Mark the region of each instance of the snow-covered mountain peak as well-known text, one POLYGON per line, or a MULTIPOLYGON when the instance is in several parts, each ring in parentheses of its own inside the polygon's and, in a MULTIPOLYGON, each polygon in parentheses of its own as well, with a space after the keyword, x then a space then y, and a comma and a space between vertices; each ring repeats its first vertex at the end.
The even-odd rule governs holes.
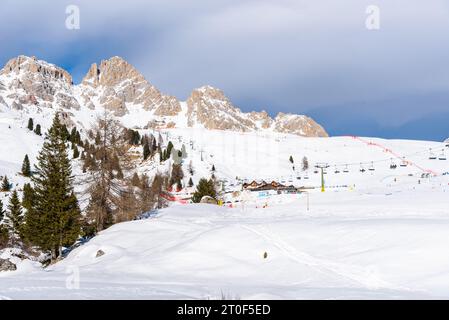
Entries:
POLYGON ((24 106, 34 106, 39 109, 48 108, 79 109, 80 105, 73 95, 73 84, 71 75, 66 70, 44 61, 38 59, 34 57, 19 56, 8 61, 4 67, 0 72, 0 80, 2 92, 2 100, 4 104, 13 109, 20 110, 24 110, 24 106))
POLYGON ((80 92, 85 104, 89 105, 93 109, 98 106, 107 108, 117 116, 122 116, 128 113, 130 106, 137 106, 141 107, 145 110, 153 110, 156 115, 176 115, 181 109, 179 102, 175 97, 167 96, 161 93, 157 88, 150 84, 140 72, 121 57, 116 56, 102 61, 98 67, 94 62, 79 87, 80 92))
POLYGON ((67 71, 52 64, 33 57, 20 56, 10 60, 0 72, 0 108, 18 110, 25 113, 45 112, 51 113, 61 109, 71 122, 86 125, 85 120, 90 119, 92 111, 108 110, 130 127, 155 128, 176 128, 193 127, 244 132, 262 130, 290 133, 306 136, 328 136, 323 128, 308 117, 281 113, 273 120, 266 111, 245 113, 231 102, 222 90, 208 85, 193 90, 186 102, 180 102, 176 97, 163 94, 142 75, 137 69, 122 58, 117 56, 92 64, 80 84, 74 86, 71 75, 67 71))
POLYGON ((328 136, 326 132, 321 125, 317 123, 311 118, 304 115, 286 114, 281 112, 274 118, 274 129, 278 132, 291 133, 303 136, 311 136, 326 137, 328 136))
POLYGON ((81 83, 88 84, 96 86, 100 85, 107 86, 116 86, 121 85, 124 81, 134 83, 144 83, 148 84, 143 75, 137 71, 134 67, 122 58, 117 56, 114 56, 107 60, 102 60, 99 66, 95 63, 91 65, 91 67, 81 83))
POLYGON ((72 82, 72 78, 70 74, 65 70, 52 64, 42 60, 38 60, 35 56, 31 57, 21 55, 8 61, 5 65, 0 72, 0 75, 15 75, 21 77, 29 75, 33 75, 38 76, 47 80, 55 80, 57 81, 62 80, 71 86, 72 82))

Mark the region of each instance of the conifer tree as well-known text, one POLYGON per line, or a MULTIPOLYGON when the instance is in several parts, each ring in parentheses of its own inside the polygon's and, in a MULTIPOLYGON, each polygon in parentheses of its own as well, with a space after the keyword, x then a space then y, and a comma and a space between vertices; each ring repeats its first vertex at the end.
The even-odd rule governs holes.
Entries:
POLYGON ((214 172, 216 171, 215 167, 216 166, 212 165, 211 171, 214 172))
POLYGON ((98 145, 101 143, 101 138, 100 133, 98 130, 95 137, 95 144, 98 145))
POLYGON ((77 131, 75 125, 71 130, 70 134, 69 135, 68 139, 70 142, 75 143, 76 137, 76 133, 77 131))
POLYGON ((171 141, 169 141, 167 147, 166 152, 166 156, 165 158, 166 160, 170 158, 173 147, 174 147, 171 141))
POLYGON ((29 155, 25 155, 22 166, 22 173, 25 177, 29 177, 31 175, 30 162, 28 156, 29 155))
POLYGON ((154 153, 158 150, 158 146, 156 140, 156 139, 153 135, 152 138, 151 142, 152 140, 151 150, 152 154, 156 154, 154 153))
POLYGON ((188 166, 188 170, 190 174, 190 175, 194 175, 194 169, 192 161, 190 161, 188 166))
POLYGON ((84 145, 79 132, 78 130, 76 133, 75 139, 75 143, 80 146, 83 147, 83 145, 84 145))
POLYGON ((193 187, 193 182, 192 177, 190 177, 188 182, 188 186, 191 187, 193 187))
POLYGON ((293 165, 294 162, 293 157, 290 155, 289 160, 293 165))
POLYGON ((302 162, 302 170, 305 171, 309 169, 309 164, 308 160, 306 156, 304 156, 302 162))
POLYGON ((7 228, 3 225, 0 225, 0 249, 6 248, 9 242, 9 236, 7 228))
POLYGON ((115 221, 119 221, 125 211, 127 216, 133 215, 129 210, 133 210, 130 205, 131 195, 126 195, 127 189, 122 182, 117 180, 123 178, 122 168, 128 170, 132 168, 131 161, 129 155, 129 141, 124 133, 124 129, 120 122, 113 118, 112 114, 105 111, 103 115, 98 117, 94 130, 97 134, 98 139, 96 147, 96 155, 97 161, 93 163, 94 166, 89 168, 92 174, 87 179, 88 187, 86 190, 89 196, 89 201, 86 211, 86 215, 94 229, 98 232, 112 225, 115 221))
POLYGON ((26 211, 26 213, 30 212, 32 209, 32 208, 34 201, 34 190, 31 185, 30 183, 25 183, 23 189, 22 202, 22 206, 26 211))
POLYGON ((1 190, 4 192, 9 192, 11 189, 11 185, 6 175, 5 175, 2 182, 2 186, 1 190))
POLYGON ((172 168, 172 170, 169 182, 169 186, 172 186, 176 184, 177 186, 182 188, 182 185, 181 180, 183 179, 184 175, 181 165, 173 163, 172 168))
POLYGON ((33 119, 31 118, 29 118, 27 128, 31 131, 33 131, 34 127, 33 119))
POLYGON ((182 156, 181 154, 182 158, 183 159, 187 158, 187 153, 185 145, 183 143, 181 150, 182 156))
POLYGON ((80 154, 77 146, 75 144, 73 151, 73 159, 74 159, 78 158, 80 154))
POLYGON ((136 187, 140 186, 141 184, 141 182, 139 176, 137 172, 135 172, 131 180, 131 184, 136 187))
POLYGON ((217 195, 217 191, 216 190, 214 181, 211 179, 208 180, 204 178, 201 178, 197 185, 197 189, 193 195, 192 200, 195 203, 199 203, 204 196, 209 196, 215 199, 216 199, 217 195))
POLYGON ((5 215, 5 211, 3 207, 3 203, 1 199, 0 202, 0 224, 3 219, 5 215))
POLYGON ((143 148, 143 157, 145 161, 149 156, 151 152, 150 149, 148 141, 146 141, 143 148))
POLYGON ((6 224, 12 236, 13 240, 23 239, 23 222, 22 207, 18 195, 17 190, 14 190, 9 201, 8 207, 8 211, 6 213, 6 224))
POLYGON ((39 135, 40 136, 42 135, 41 130, 41 125, 39 124, 37 124, 35 130, 34 129, 35 134, 39 135))
POLYGON ((67 152, 65 132, 64 127, 61 123, 57 114, 54 119, 51 127, 46 135, 45 141, 38 157, 38 162, 34 169, 36 173, 33 177, 34 187, 33 204, 30 212, 26 214, 27 236, 28 240, 33 244, 40 247, 42 250, 49 251, 53 260, 62 254, 62 247, 72 245, 76 240, 80 233, 80 211, 77 199, 73 191, 73 178, 71 174, 71 167, 67 152))

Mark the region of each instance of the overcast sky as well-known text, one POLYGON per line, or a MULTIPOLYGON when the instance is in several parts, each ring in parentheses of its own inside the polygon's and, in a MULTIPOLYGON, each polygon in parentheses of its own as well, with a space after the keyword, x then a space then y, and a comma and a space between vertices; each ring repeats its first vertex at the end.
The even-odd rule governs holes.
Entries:
POLYGON ((7 60, 20 54, 33 55, 63 67, 72 73, 76 82, 80 81, 92 63, 117 55, 121 56, 139 69, 149 81, 165 93, 186 99, 193 88, 208 84, 218 87, 239 107, 245 111, 266 109, 272 116, 281 111, 311 115, 332 134, 350 134, 439 140, 449 137, 449 0, 371 0, 256 0, 252 1, 190 0, 127 1, 2 0, 0 14, 0 61, 3 65, 7 60), (66 5, 78 5, 80 12, 80 30, 66 29, 66 5), (380 30, 367 30, 365 23, 368 16, 365 8, 375 4, 380 10, 380 30))

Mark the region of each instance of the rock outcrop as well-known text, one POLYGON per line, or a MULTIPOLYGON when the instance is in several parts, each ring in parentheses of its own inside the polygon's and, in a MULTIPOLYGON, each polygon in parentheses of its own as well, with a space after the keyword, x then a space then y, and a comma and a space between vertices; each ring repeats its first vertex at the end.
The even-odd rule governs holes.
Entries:
POLYGON ((16 265, 9 260, 7 259, 1 259, 0 257, 0 272, 9 271, 15 271, 17 269, 16 265))

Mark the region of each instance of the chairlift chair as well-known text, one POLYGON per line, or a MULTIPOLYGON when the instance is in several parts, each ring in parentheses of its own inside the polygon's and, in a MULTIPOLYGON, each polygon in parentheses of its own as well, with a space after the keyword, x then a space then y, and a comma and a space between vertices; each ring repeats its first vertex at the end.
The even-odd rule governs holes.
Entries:
POLYGON ((396 169, 397 167, 396 163, 392 160, 394 159, 391 159, 390 168, 391 169, 396 169))
POLYGON ((346 165, 343 170, 344 173, 349 173, 348 165, 346 165))
POLYGON ((438 159, 441 160, 447 160, 446 156, 445 155, 444 149, 443 149, 441 154, 439 155, 438 159))
POLYGON ((361 162, 360 166, 360 170, 359 171, 363 173, 366 171, 361 162))
POLYGON ((337 166, 335 166, 335 171, 334 172, 335 174, 339 174, 341 172, 339 171, 337 166))
POLYGON ((402 167, 407 167, 408 166, 408 162, 404 159, 406 158, 404 157, 400 165, 402 167))
POLYGON ((375 171, 374 163, 372 162, 371 161, 371 166, 369 167, 369 171, 375 171))
POLYGON ((437 156, 433 153, 431 147, 429 150, 429 160, 436 160, 437 158, 437 156))

